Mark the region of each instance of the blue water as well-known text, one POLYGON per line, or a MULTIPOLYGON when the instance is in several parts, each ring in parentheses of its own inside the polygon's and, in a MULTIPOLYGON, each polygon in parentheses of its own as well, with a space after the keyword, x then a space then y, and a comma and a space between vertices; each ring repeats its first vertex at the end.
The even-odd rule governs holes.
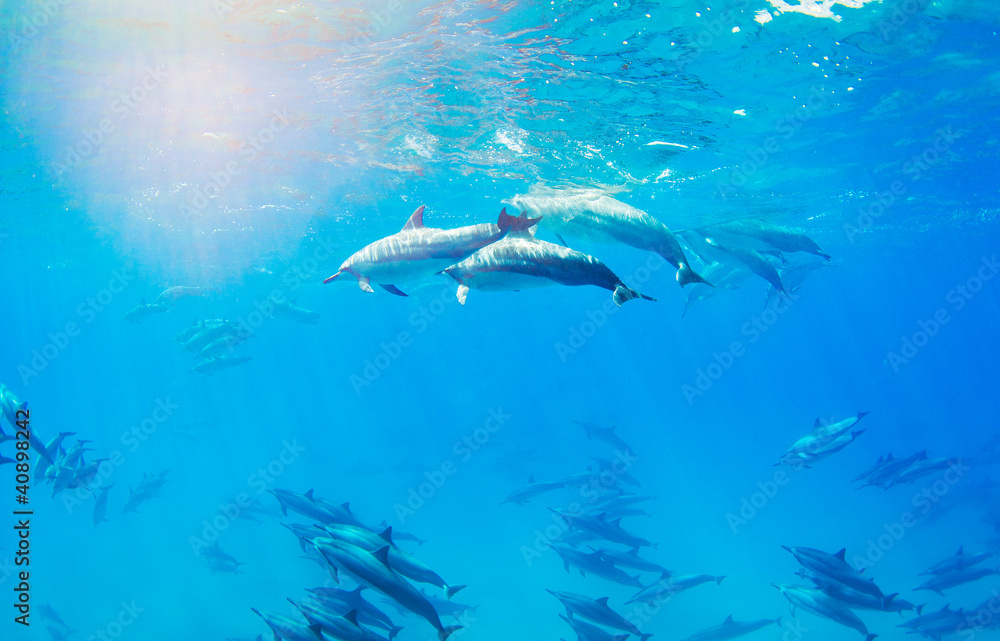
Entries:
MULTIPOLYGON (((993 2, 894 2, 793 10, 783 3, 373 2, 296 3, 193 0, 159 6, 121 0, 2 4, 3 63, 0 67, 0 263, 4 277, 0 380, 30 408, 30 427, 46 442, 62 430, 88 442, 84 462, 107 460, 94 487, 108 487, 106 522, 94 525, 95 494, 38 481, 31 489, 30 628, 15 622, 17 535, 12 514, 0 537, 1 639, 249 639, 272 634, 251 607, 299 617, 286 599, 332 582, 280 523, 312 521, 291 511, 283 517, 270 490, 308 491, 427 541, 399 543, 451 583, 468 585, 453 600, 476 607, 451 639, 573 639, 552 589, 601 597, 658 639, 681 639, 724 620, 783 619, 749 638, 832 640, 864 636, 790 604, 771 584, 804 584, 783 545, 846 551, 882 589, 930 609, 964 607, 984 625, 945 638, 997 638, 991 612, 978 609, 1000 586, 995 575, 938 593, 917 591, 919 572, 963 546, 969 552, 998 551, 995 453, 984 448, 1000 416, 997 331, 1000 291, 992 266, 998 250, 999 14, 993 2), (400 285, 408 299, 322 280, 362 246, 398 231, 421 203, 427 226, 447 228, 494 221, 506 199, 539 188, 596 189, 656 217, 676 231, 752 217, 799 229, 832 256, 777 314, 762 305, 768 284, 756 276, 689 307, 671 268, 630 246, 570 241, 651 298, 614 309, 604 288, 556 286, 512 292, 472 291, 463 307, 446 277, 400 285), (658 545, 642 555, 678 573, 728 577, 678 594, 644 616, 626 604, 636 589, 565 568, 544 537, 557 523, 549 511, 582 500, 576 489, 557 490, 520 505, 499 503, 528 480, 561 480, 615 454, 608 444, 589 440, 574 420, 612 426, 632 448, 646 516, 625 516, 622 526, 658 545), (205 317, 231 319, 254 335, 237 351, 253 360, 207 377, 189 371, 196 361, 172 337, 205 317), (841 452, 798 472, 772 465, 817 419, 840 421, 863 410, 865 433, 841 452), (898 457, 926 449, 933 458, 963 457, 958 477, 935 473, 907 486, 857 489, 852 479, 890 451, 898 457), (120 321, 129 310, 178 284, 204 290, 137 325, 120 321), (316 325, 261 314, 271 294, 321 315, 316 325), (130 490, 168 469, 163 489, 135 512, 122 513, 130 490), (212 541, 241 562, 237 573, 209 569, 197 541, 212 541), (240 493, 258 499, 268 514, 232 521, 225 512, 240 493), (42 615, 48 603, 67 626, 42 615)), ((898 614, 858 610, 868 629, 886 641, 909 638, 898 614)), ((399 641, 434 639, 434 628, 371 597, 403 627, 399 641)), ((14 465, 0 465, 2 512, 16 510, 14 465)))

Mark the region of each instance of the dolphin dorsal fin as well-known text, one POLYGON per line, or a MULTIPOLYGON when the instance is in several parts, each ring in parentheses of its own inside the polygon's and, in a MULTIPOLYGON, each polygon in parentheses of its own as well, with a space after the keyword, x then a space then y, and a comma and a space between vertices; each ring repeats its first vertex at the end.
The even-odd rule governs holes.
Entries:
POLYGON ((415 230, 423 228, 422 216, 425 208, 426 207, 422 205, 415 210, 402 229, 402 231, 415 230))
POLYGON ((957 550, 956 555, 964 555, 964 545, 963 545, 957 550))
POLYGON ((392 527, 388 525, 383 531, 379 533, 379 536, 386 541, 389 545, 393 545, 392 536, 392 527))
POLYGON ((839 559, 839 560, 844 561, 845 561, 846 549, 847 548, 843 548, 833 555, 839 559))
POLYGON ((528 480, 528 484, 534 484, 535 482, 535 477, 532 475, 530 475, 528 480))
POLYGON ((814 423, 813 429, 815 430, 815 429, 819 428, 822 424, 821 418, 817 418, 814 423))
POLYGON ((389 547, 390 546, 386 545, 371 553, 373 556, 389 569, 392 569, 389 563, 389 547))
POLYGON ((357 609, 353 609, 343 615, 343 618, 355 626, 360 628, 357 618, 357 609))
POLYGON ((341 507, 348 513, 350 513, 350 504, 349 502, 345 502, 341 504, 341 507))
POLYGON ((725 620, 723 623, 725 625, 730 625, 734 623, 732 614, 730 614, 725 620))
POLYGON ((313 490, 311 487, 304 495, 305 497, 311 501, 314 500, 313 497, 313 490))
POLYGON ((145 306, 147 305, 146 301, 144 297, 142 297, 140 303, 141 306, 145 306))

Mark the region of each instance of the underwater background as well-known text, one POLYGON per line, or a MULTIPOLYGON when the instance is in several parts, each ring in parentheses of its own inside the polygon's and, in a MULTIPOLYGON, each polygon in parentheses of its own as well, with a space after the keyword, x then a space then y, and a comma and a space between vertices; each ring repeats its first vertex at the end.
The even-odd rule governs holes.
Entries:
MULTIPOLYGON (((963 607, 977 622, 929 638, 997 638, 996 614, 982 607, 1000 587, 996 574, 937 593, 917 590, 928 566, 955 553, 1000 552, 1000 487, 996 487, 998 398, 1000 99, 1000 13, 992 2, 968 1, 721 2, 341 2, 52 0, 1 4, 0 261, 4 281, 0 381, 30 409, 31 427, 44 442, 66 431, 65 450, 82 438, 97 475, 53 494, 52 480, 33 479, 31 498, 31 627, 18 625, 14 464, 0 465, 2 639, 248 639, 272 633, 251 608, 302 618, 286 600, 333 582, 280 523, 314 521, 281 508, 271 491, 308 492, 349 507, 359 519, 420 538, 398 544, 463 590, 452 599, 468 606, 452 639, 573 639, 564 608, 546 589, 600 597, 656 639, 682 639, 725 620, 782 619, 751 638, 830 640, 865 636, 791 604, 772 584, 805 584, 784 545, 837 551, 884 590, 932 611, 963 607), (749 218, 800 230, 831 256, 777 309, 759 277, 691 303, 666 263, 632 246, 570 241, 657 302, 634 301, 620 309, 597 287, 549 287, 513 292, 472 292, 461 306, 451 279, 437 276, 403 287, 406 298, 323 281, 360 247, 399 231, 419 204, 427 226, 449 228, 493 221, 514 196, 542 190, 594 190, 647 212, 678 232, 749 218), (500 502, 529 481, 563 480, 622 454, 576 422, 612 426, 629 447, 627 492, 651 497, 621 525, 652 543, 641 555, 679 574, 725 576, 636 613, 631 588, 565 565, 551 545, 567 534, 556 510, 588 501, 572 483, 520 505, 500 502), (204 376, 174 337, 202 319, 229 319, 253 335, 236 352, 250 361, 204 376), (867 411, 857 443, 810 467, 775 467, 787 448, 820 421, 834 423, 867 411), (951 463, 909 484, 860 488, 853 479, 891 452, 901 457, 922 451, 951 463), (122 317, 176 285, 201 290, 136 324, 122 317), (166 480, 137 510, 125 510, 130 494, 167 469, 166 480), (319 317, 275 315, 268 297, 283 297, 319 317), (202 550, 213 542, 239 563, 212 564, 202 550), (261 512, 230 511, 240 494, 252 497, 261 512), (98 492, 105 492, 106 523, 94 512, 98 492)), ((858 611, 870 631, 885 640, 912 638, 896 612, 858 611)), ((433 627, 370 596, 403 627, 399 641, 436 638, 433 627)), ((651 585, 659 574, 626 570, 651 585)))

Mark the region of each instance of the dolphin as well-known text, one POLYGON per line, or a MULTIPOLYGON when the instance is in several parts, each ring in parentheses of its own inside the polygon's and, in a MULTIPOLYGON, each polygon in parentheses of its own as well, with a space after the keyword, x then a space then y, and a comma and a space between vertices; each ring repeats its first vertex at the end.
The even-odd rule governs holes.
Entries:
POLYGON ((777 225, 761 219, 744 219, 701 228, 699 231, 721 238, 733 244, 744 244, 758 250, 767 250, 772 249, 784 252, 804 252, 819 256, 826 260, 831 260, 830 256, 822 251, 816 243, 806 235, 792 228, 777 225))
POLYGON ((933 591, 943 596, 943 590, 965 584, 991 575, 1000 574, 1000 569, 982 568, 965 568, 946 573, 935 575, 913 590, 926 590, 933 591))
POLYGON ((608 196, 598 190, 550 190, 537 188, 528 194, 515 196, 505 202, 544 218, 543 226, 552 231, 561 239, 565 235, 599 242, 621 244, 656 253, 677 269, 676 280, 682 287, 691 283, 710 284, 691 268, 680 244, 669 228, 650 214, 608 196))
POLYGON ((317 624, 306 625, 286 616, 264 611, 260 611, 255 608, 250 609, 261 617, 272 631, 276 640, 285 641, 325 641, 321 633, 321 626, 317 624))
POLYGON ((770 261, 755 250, 733 245, 728 245, 700 230, 689 230, 681 233, 691 250, 706 262, 711 263, 717 262, 729 265, 733 269, 739 269, 741 265, 768 282, 781 293, 787 293, 777 269, 770 261))
POLYGON ((395 625, 388 615, 376 606, 365 600, 361 593, 365 586, 359 585, 353 590, 345 590, 337 588, 313 588, 308 590, 320 607, 343 615, 354 610, 357 614, 357 619, 361 624, 379 628, 387 631, 389 640, 394 639, 402 627, 395 625))
POLYGON ((330 510, 331 503, 322 503, 320 498, 314 497, 312 488, 303 494, 281 489, 268 490, 278 501, 283 515, 287 517, 288 509, 317 521, 323 524, 336 523, 354 524, 353 520, 348 520, 343 507, 337 514, 330 510))
POLYGON ((550 481, 536 482, 533 475, 528 480, 528 485, 509 494, 500 504, 511 503, 522 505, 531 499, 553 490, 565 488, 565 482, 561 481, 550 481))
POLYGON ((639 556, 639 548, 634 548, 627 552, 606 548, 601 548, 597 549, 592 547, 590 548, 596 552, 600 552, 604 558, 610 561, 616 566, 626 568, 630 568, 642 571, 655 572, 661 575, 665 572, 670 572, 661 565, 643 558, 639 556))
POLYGON ((401 231, 366 246, 351 256, 342 264, 337 272, 322 282, 328 283, 344 275, 354 276, 363 291, 372 292, 371 280, 393 294, 405 296, 393 283, 414 280, 437 273, 449 266, 461 261, 480 249, 503 238, 511 228, 514 219, 502 210, 496 224, 480 224, 448 230, 424 227, 422 219, 425 207, 421 206, 415 210, 401 231))
POLYGON ((810 581, 823 592, 852 609, 864 609, 887 612, 901 612, 911 610, 920 610, 923 606, 918 606, 898 598, 898 592, 881 597, 868 593, 859 592, 843 584, 831 577, 802 567, 797 575, 810 581))
POLYGON ((744 636, 772 624, 776 624, 781 628, 781 618, 771 619, 765 619, 743 622, 734 621, 733 616, 729 615, 723 623, 697 632, 688 637, 683 641, 725 641, 744 636))
POLYGON ((875 471, 867 475, 864 482, 858 489, 869 486, 877 486, 885 488, 890 487, 895 478, 904 471, 915 463, 928 457, 926 450, 923 450, 907 457, 896 459, 890 454, 875 471))
POLYGON ((230 368, 250 361, 253 357, 243 356, 230 356, 219 356, 211 357, 198 363, 187 372, 190 373, 199 373, 205 375, 211 375, 215 372, 230 368))
POLYGON ((720 585, 726 577, 703 574, 675 576, 671 572, 665 571, 657 582, 644 587, 627 601, 626 604, 641 602, 649 604, 659 604, 679 593, 705 583, 714 582, 720 585))
POLYGON ((200 331, 207 328, 231 324, 223 319, 203 319, 195 322, 174 336, 173 340, 184 344, 200 331))
MULTIPOLYGON (((567 617, 560 614, 559 617, 572 627, 578 638, 578 641, 627 641, 629 634, 613 635, 598 627, 571 617, 567 617)), ((648 635, 645 635, 641 638, 645 641, 648 635)))
POLYGON ((572 286, 594 285, 613 292, 613 301, 619 307, 626 301, 636 298, 656 300, 630 289, 603 263, 596 258, 569 248, 536 239, 529 230, 540 219, 528 219, 523 212, 506 237, 481 249, 467 258, 442 270, 459 283, 457 298, 463 306, 470 288, 486 291, 507 291, 558 284, 572 286))
POLYGON ((140 304, 128 311, 119 322, 127 321, 134 324, 138 324, 143 320, 157 314, 170 311, 168 306, 156 303, 147 304, 144 298, 142 298, 140 304))
POLYGON ((270 312, 272 316, 278 316, 306 324, 317 325, 321 316, 319 313, 300 307, 295 304, 295 300, 288 301, 272 297, 268 297, 271 304, 270 312))
POLYGON ((97 527, 100 523, 108 521, 105 517, 107 505, 108 492, 112 486, 112 485, 100 488, 93 511, 92 520, 95 527, 97 527))
POLYGON ((194 357, 205 359, 216 356, 220 356, 233 353, 236 347, 247 339, 253 336, 253 334, 247 334, 243 336, 232 334, 227 334, 209 343, 198 352, 194 357))
POLYGON ((870 413, 866 411, 861 411, 856 416, 833 423, 827 423, 818 417, 814 424, 812 433, 819 437, 836 438, 846 433, 865 417, 870 413))
POLYGON ((819 590, 799 586, 781 585, 774 584, 793 606, 793 613, 796 606, 855 630, 865 636, 865 641, 871 641, 878 635, 870 633, 861 619, 845 606, 819 590))
POLYGON ((201 287, 176 286, 168 288, 161 292, 154 301, 154 304, 164 303, 169 305, 185 298, 198 297, 204 295, 205 289, 201 287))
POLYGON ((244 573, 238 568, 244 564, 237 561, 231 561, 219 558, 206 558, 206 565, 209 570, 214 573, 239 574, 244 573))
POLYGON ((630 461, 628 457, 631 453, 630 449, 616 451, 617 456, 614 461, 594 456, 589 457, 598 465, 599 475, 603 482, 606 472, 611 474, 615 482, 619 481, 637 488, 642 485, 627 469, 630 461))
POLYGON ((205 326, 200 329, 184 342, 182 350, 197 352, 217 339, 232 335, 237 326, 227 322, 205 326))
POLYGON ((564 568, 568 573, 570 564, 578 569, 581 575, 585 577, 587 572, 610 580, 623 585, 641 588, 642 584, 639 576, 630 576, 604 557, 600 551, 589 553, 563 546, 553 545, 552 549, 556 551, 563 561, 564 568))
POLYGON ((621 518, 609 521, 604 513, 596 515, 586 514, 571 514, 562 510, 549 510, 569 521, 573 527, 590 532, 601 538, 611 542, 618 543, 634 548, 645 547, 654 547, 653 543, 627 531, 619 525, 621 518))
POLYGON ((615 433, 615 426, 605 427, 590 423, 573 420, 573 422, 583 428, 589 441, 595 439, 603 441, 618 450, 624 452, 631 452, 631 447, 626 443, 615 433))
POLYGON ((964 459, 947 459, 940 458, 936 459, 924 459, 916 462, 890 481, 886 488, 899 484, 907 484, 912 483, 921 478, 937 471, 946 470, 962 464, 964 459))
POLYGON ((19 420, 18 412, 24 412, 27 408, 27 403, 18 400, 14 393, 4 384, 0 382, 0 411, 2 411, 2 415, 9 423, 12 428, 16 428, 19 420))
POLYGON ((931 566, 926 570, 920 573, 920 575, 936 574, 944 574, 966 569, 970 567, 978 564, 994 556, 993 552, 988 551, 977 554, 966 554, 964 550, 964 546, 960 546, 954 555, 936 563, 931 566))
POLYGON ((921 615, 907 620, 903 623, 895 626, 899 628, 908 628, 912 630, 919 630, 936 626, 939 623, 946 622, 946 625, 954 630, 957 625, 965 621, 966 613, 963 607, 956 610, 950 610, 950 604, 946 604, 940 610, 921 615))
POLYGON ((594 599, 576 593, 557 591, 546 589, 548 593, 556 597, 566 609, 568 615, 581 617, 598 624, 630 633, 640 637, 641 641, 645 641, 653 634, 645 634, 640 631, 637 626, 615 611, 608 605, 608 597, 594 599))
POLYGON ((418 591, 390 567, 388 544, 373 553, 361 548, 336 539, 318 539, 314 543, 333 568, 341 570, 356 579, 358 583, 364 584, 393 599, 403 607, 427 620, 438 632, 438 641, 444 641, 449 635, 463 626, 442 626, 437 612, 427 598, 418 591))
POLYGON ((387 527, 382 533, 374 533, 366 528, 349 525, 333 523, 324 526, 324 530, 332 537, 364 549, 369 552, 373 552, 386 545, 390 546, 388 557, 392 568, 401 575, 414 581, 434 585, 442 589, 449 598, 465 587, 464 585, 449 585, 435 572, 405 551, 397 547, 392 539, 392 527, 387 527))
POLYGON ((288 599, 291 604, 296 607, 311 624, 318 624, 328 636, 344 641, 386 641, 385 637, 368 630, 360 625, 357 610, 351 610, 344 614, 332 614, 309 604, 288 599))
POLYGON ((871 579, 865 577, 846 562, 846 548, 840 550, 834 554, 829 554, 813 548, 781 546, 787 551, 791 553, 801 565, 811 571, 825 576, 851 589, 884 600, 884 595, 871 579))

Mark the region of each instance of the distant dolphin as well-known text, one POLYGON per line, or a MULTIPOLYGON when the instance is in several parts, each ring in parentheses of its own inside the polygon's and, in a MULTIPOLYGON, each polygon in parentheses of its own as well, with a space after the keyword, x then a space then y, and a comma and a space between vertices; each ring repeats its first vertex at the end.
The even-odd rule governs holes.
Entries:
POLYGON ((198 373, 211 376, 214 372, 233 367, 250 361, 253 357, 243 356, 214 356, 197 363, 192 369, 188 370, 188 373, 198 373))
POLYGON ((760 620, 743 622, 734 620, 730 614, 722 624, 699 631, 688 637, 683 641, 725 641, 744 636, 769 625, 774 624, 781 626, 781 618, 760 620))
POLYGON ((631 289, 601 261, 582 252, 534 238, 528 229, 540 219, 529 219, 523 212, 507 237, 488 246, 443 271, 459 283, 457 294, 459 302, 464 305, 470 288, 486 291, 515 291, 526 288, 559 284, 571 286, 594 285, 612 291, 614 303, 619 306, 634 298, 654 300, 631 289))
POLYGON ((176 286, 167 289, 160 293, 154 301, 154 304, 163 303, 172 304, 185 298, 198 297, 202 296, 206 289, 200 287, 176 286))
POLYGON ((421 205, 411 216, 401 231, 366 246, 351 256, 342 264, 337 272, 322 282, 328 283, 345 274, 355 277, 361 289, 367 292, 373 292, 370 282, 374 282, 390 293, 405 296, 393 283, 412 280, 432 275, 472 255, 475 251, 504 237, 511 228, 514 218, 508 215, 505 210, 501 211, 497 224, 481 224, 452 229, 424 228, 422 218, 425 207, 421 205))
POLYGON ((550 190, 534 189, 533 194, 517 195, 505 202, 544 218, 543 226, 552 231, 562 240, 562 234, 569 236, 607 243, 618 243, 657 253, 677 269, 676 278, 681 287, 691 283, 709 283, 692 270, 682 248, 668 227, 646 212, 610 197, 597 190, 550 190))
POLYGON ((680 232, 691 250, 706 262, 720 262, 736 269, 741 264, 757 275, 769 282, 781 293, 787 293, 777 268, 756 250, 733 244, 726 243, 717 238, 707 231, 698 229, 680 232))
POLYGON ((279 316, 293 320, 302 323, 314 325, 318 324, 320 317, 320 313, 297 306, 295 303, 297 299, 290 300, 278 299, 271 297, 268 298, 272 305, 270 312, 272 316, 279 316))
POLYGON ((147 304, 144 298, 142 298, 140 304, 128 311, 119 322, 127 321, 134 324, 138 324, 142 320, 159 313, 168 312, 169 308, 164 305, 156 303, 147 304))
POLYGON ((744 219, 700 228, 704 233, 718 238, 725 244, 744 244, 758 250, 777 250, 785 252, 804 252, 819 256, 827 260, 831 259, 813 240, 806 235, 794 229, 776 225, 761 219, 744 219))

